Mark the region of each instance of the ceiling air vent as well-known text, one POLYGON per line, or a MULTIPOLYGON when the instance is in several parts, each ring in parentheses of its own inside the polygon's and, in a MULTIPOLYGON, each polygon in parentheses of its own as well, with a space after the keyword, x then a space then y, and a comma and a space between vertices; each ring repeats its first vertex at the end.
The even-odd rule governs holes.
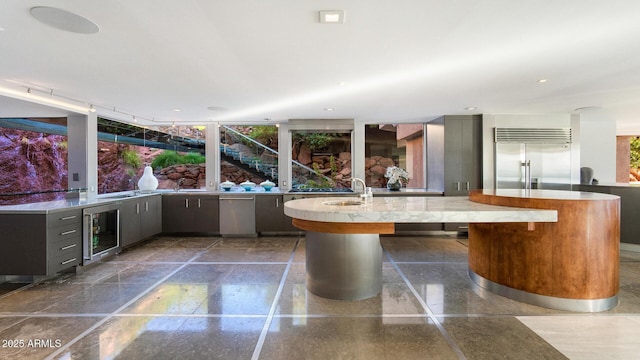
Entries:
POLYGON ((551 144, 566 144, 572 142, 571 128, 494 128, 494 141, 497 143, 528 143, 551 144))

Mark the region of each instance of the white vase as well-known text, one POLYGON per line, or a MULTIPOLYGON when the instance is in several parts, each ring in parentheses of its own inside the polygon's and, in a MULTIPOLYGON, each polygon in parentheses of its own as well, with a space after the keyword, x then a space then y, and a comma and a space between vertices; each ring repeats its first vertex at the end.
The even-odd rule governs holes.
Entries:
POLYGON ((141 192, 150 192, 158 188, 158 179, 154 176, 152 166, 146 166, 143 173, 142 177, 138 180, 138 187, 141 192))

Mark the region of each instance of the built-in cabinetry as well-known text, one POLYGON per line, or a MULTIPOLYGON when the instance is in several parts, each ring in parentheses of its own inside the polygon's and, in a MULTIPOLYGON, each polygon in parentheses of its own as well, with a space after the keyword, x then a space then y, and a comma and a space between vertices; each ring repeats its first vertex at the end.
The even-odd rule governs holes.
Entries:
MULTIPOLYGON (((427 188, 443 191, 445 196, 467 196, 470 190, 482 188, 482 115, 460 115, 458 116, 444 116, 432 121, 427 124, 427 188)), ((453 231, 459 231, 468 229, 467 224, 449 223, 444 225, 444 230, 453 231)))
POLYGON ((0 275, 20 275, 41 276, 50 275, 80 264, 82 260, 82 209, 78 208, 45 214, 3 214, 0 218, 0 229, 2 229, 3 249, 0 253, 0 275))
POLYGON ((158 195, 147 196, 139 198, 134 198, 123 200, 120 205, 120 220, 121 226, 120 241, 122 247, 130 246, 142 240, 158 233, 162 232, 162 196, 158 195))
POLYGON ((162 198, 162 231, 166 233, 179 233, 183 232, 200 233, 219 233, 220 229, 219 216, 219 196, 207 194, 165 194, 162 198))
POLYGON ((299 232, 301 230, 293 226, 292 223, 291 218, 284 214, 284 202, 283 195, 277 194, 263 195, 261 194, 255 198, 256 224, 256 230, 258 233, 275 232, 299 232))
POLYGON ((82 218, 82 211, 78 209, 64 211, 51 213, 47 215, 47 275, 56 273, 68 268, 79 265, 82 261, 82 233, 83 229, 82 218))

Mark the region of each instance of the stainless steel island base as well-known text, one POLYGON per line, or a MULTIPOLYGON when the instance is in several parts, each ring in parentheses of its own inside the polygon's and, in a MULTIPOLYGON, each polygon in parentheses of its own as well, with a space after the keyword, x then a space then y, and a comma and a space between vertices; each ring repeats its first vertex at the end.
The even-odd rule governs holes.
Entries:
POLYGON ((306 236, 306 286, 311 293, 326 298, 338 300, 361 300, 377 296, 382 291, 382 249, 378 234, 338 234, 307 231, 306 236))

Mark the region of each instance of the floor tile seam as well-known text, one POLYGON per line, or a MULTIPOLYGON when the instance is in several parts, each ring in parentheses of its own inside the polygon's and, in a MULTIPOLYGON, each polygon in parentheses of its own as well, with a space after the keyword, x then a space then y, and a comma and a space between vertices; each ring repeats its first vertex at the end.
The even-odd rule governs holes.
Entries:
POLYGON ((112 316, 114 318, 122 318, 145 317, 149 317, 160 318, 164 317, 171 318, 214 318, 218 319, 229 318, 242 318, 265 319, 268 317, 268 314, 203 314, 191 313, 187 314, 175 313, 120 313, 112 316))
POLYGON ((287 262, 248 262, 236 261, 238 262, 230 261, 198 261, 190 263, 190 265, 286 265, 289 263, 287 262))
POLYGON ((117 265, 124 264, 145 265, 181 265, 189 262, 188 260, 184 261, 154 261, 134 260, 128 260, 124 261, 109 261, 108 263, 117 265))
POLYGON ((523 314, 513 315, 516 317, 575 317, 627 317, 640 318, 640 314, 636 313, 568 313, 566 314, 523 314))
POLYGON ((255 346, 251 359, 255 360, 259 359, 260 354, 264 345, 265 340, 277 309, 278 304, 282 293, 290 270, 292 265, 293 260, 296 254, 297 249, 301 239, 298 238, 295 243, 292 250, 287 264, 282 275, 278 288, 275 295, 267 317, 264 324, 255 346))
POLYGON ((420 295, 410 282, 406 276, 401 270, 399 266, 397 265, 389 252, 383 249, 384 253, 387 257, 396 270, 402 278, 416 299, 420 304, 429 316, 440 332, 446 342, 459 359, 467 359, 463 352, 458 346, 453 339, 448 333, 440 321, 436 318, 434 314, 427 304, 420 296, 420 295))
POLYGON ((412 265, 433 265, 448 264, 463 265, 467 265, 467 261, 432 261, 434 262, 426 261, 397 261, 395 262, 396 264, 407 265, 405 264, 412 265))
MULTIPOLYGON (((46 360, 54 359, 64 351, 65 351, 93 331, 98 328, 111 319, 113 315, 117 314, 125 309, 129 306, 137 301, 174 275, 187 266, 188 262, 175 269, 165 276, 137 295, 114 311, 110 313, 68 342, 46 357, 46 360)), ((219 242, 218 240, 205 249, 201 250, 201 254, 219 242)), ((199 252, 190 259, 192 261, 196 259, 200 254, 199 252)))
POLYGON ((276 318, 312 318, 317 319, 328 318, 332 319, 341 318, 357 318, 386 319, 399 318, 406 319, 410 318, 423 319, 432 319, 428 314, 364 314, 278 314, 273 316, 276 318))
POLYGON ((76 317, 82 318, 83 317, 100 317, 107 316, 111 313, 45 313, 41 312, 35 313, 26 313, 19 313, 5 314, 7 313, 0 314, 0 319, 5 318, 27 317, 34 318, 46 318, 48 317, 53 318, 76 317))

